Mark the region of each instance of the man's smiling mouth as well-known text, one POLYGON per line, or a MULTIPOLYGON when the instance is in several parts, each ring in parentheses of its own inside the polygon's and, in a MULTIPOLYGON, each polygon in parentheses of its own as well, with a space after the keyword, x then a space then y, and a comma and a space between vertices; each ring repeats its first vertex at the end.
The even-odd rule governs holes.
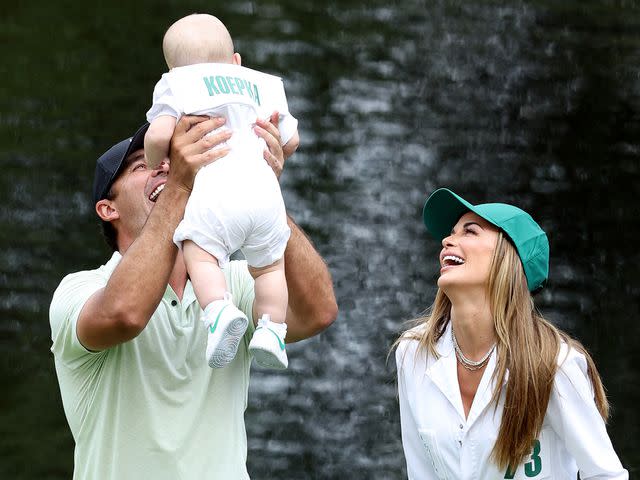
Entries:
POLYGON ((152 191, 148 198, 151 202, 155 202, 163 190, 165 186, 164 182, 163 184, 161 184, 152 191))

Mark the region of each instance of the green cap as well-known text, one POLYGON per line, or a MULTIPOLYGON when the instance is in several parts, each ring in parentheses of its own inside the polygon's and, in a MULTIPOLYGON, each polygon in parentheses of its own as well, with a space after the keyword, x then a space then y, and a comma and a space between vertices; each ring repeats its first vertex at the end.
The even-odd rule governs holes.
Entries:
POLYGON ((473 205, 448 189, 440 188, 431 194, 425 203, 423 211, 423 220, 428 231, 439 241, 450 235, 452 228, 463 214, 470 211, 476 214, 502 230, 514 244, 524 269, 529 291, 534 292, 542 288, 547 281, 549 266, 549 244, 546 234, 528 213, 512 205, 499 203, 473 205))

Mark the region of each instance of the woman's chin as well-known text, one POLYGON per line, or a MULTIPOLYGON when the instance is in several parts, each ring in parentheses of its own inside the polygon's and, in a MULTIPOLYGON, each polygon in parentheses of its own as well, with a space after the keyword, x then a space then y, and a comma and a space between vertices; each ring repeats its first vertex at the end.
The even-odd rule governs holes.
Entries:
POLYGON ((449 279, 445 279, 444 280, 442 276, 438 278, 437 284, 438 288, 444 292, 446 295, 449 290, 455 289, 455 282, 450 282, 449 279))
POLYGON ((480 279, 473 279, 460 275, 456 275, 454 272, 450 271, 441 273, 441 274, 437 281, 437 286, 451 298, 451 295, 458 291, 462 293, 466 292, 468 293, 476 289, 482 285, 486 286, 486 282, 481 282, 480 279))
POLYGON ((456 276, 454 272, 444 270, 446 271, 441 271, 440 275, 437 281, 438 287, 442 289, 448 286, 454 285, 460 283, 460 279, 456 280, 456 276))

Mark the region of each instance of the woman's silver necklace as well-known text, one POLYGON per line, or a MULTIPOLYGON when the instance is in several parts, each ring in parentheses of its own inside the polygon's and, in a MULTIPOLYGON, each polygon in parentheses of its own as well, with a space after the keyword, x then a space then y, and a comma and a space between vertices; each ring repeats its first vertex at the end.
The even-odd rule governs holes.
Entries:
POLYGON ((490 356, 495 348, 496 344, 495 343, 479 361, 474 361, 469 359, 464 355, 459 346, 456 339, 455 334, 452 327, 451 331, 453 344, 456 356, 459 361, 464 368, 471 371, 475 371, 483 368, 488 361, 490 356))

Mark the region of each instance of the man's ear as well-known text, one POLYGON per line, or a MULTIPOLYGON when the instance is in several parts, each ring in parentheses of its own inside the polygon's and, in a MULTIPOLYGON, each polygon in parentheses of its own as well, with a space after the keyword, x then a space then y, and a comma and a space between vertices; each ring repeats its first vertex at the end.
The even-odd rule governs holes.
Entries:
POLYGON ((97 214, 101 220, 109 222, 119 219, 119 213, 114 204, 111 200, 103 199, 97 202, 95 208, 97 214))
POLYGON ((241 57, 239 53, 235 52, 233 55, 233 64, 236 65, 240 66, 241 64, 241 57))

